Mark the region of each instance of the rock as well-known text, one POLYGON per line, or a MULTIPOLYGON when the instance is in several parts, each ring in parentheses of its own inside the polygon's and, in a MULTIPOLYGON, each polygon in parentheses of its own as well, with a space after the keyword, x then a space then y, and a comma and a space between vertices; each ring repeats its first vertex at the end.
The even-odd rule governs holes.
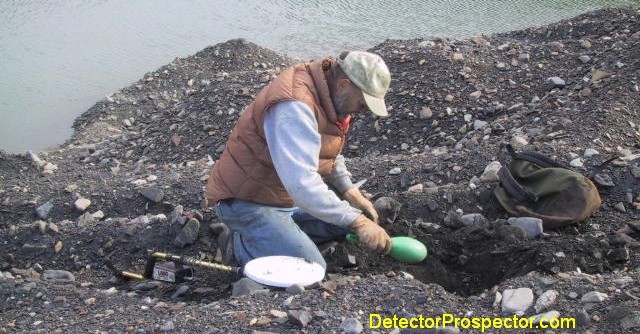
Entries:
POLYGON ((189 286, 183 285, 182 285, 171 295, 171 299, 176 299, 184 295, 190 290, 189 286))
POLYGON ((591 148, 587 148, 584 152, 583 156, 586 158, 590 158, 596 155, 599 155, 599 151, 596 150, 591 148))
POLYGON ((382 223, 387 223, 391 224, 396 220, 397 216, 401 210, 402 204, 393 198, 391 197, 383 196, 374 201, 373 205, 379 215, 380 221, 382 223))
POLYGON ((611 72, 600 70, 596 70, 592 75, 592 79, 591 77, 592 82, 597 82, 605 78, 607 78, 611 76, 612 74, 611 72))
POLYGON ((357 334, 361 333, 364 329, 362 324, 358 319, 354 318, 349 318, 345 320, 340 324, 340 329, 346 334, 357 334))
POLYGON ((48 218, 50 213, 54 206, 51 202, 52 201, 48 201, 36 208, 36 212, 39 218, 45 220, 48 218))
POLYGON ((49 280, 67 282, 71 282, 75 281, 75 277, 71 272, 63 270, 44 270, 42 274, 42 278, 45 280, 49 280))
POLYGON ((481 176, 480 175, 480 180, 483 182, 498 182, 499 180, 498 172, 502 167, 501 163, 498 161, 493 161, 487 165, 484 170, 481 176))
POLYGON ((477 131, 481 131, 488 127, 488 122, 479 120, 475 120, 474 123, 474 130, 477 131))
POLYGON ((400 175, 402 170, 400 169, 402 168, 396 167, 390 170, 388 174, 391 175, 400 175))
POLYGON ((133 291, 149 291, 157 289, 158 287, 162 286, 162 283, 157 281, 145 281, 147 282, 142 282, 132 287, 133 291))
POLYGON ((171 225, 177 224, 181 226, 185 224, 187 218, 183 215, 184 210, 182 205, 176 205, 173 210, 170 214, 168 218, 170 226, 171 225))
POLYGON ((575 316, 577 326, 582 328, 587 327, 591 325, 591 318, 587 312, 583 309, 579 310, 575 316))
POLYGON ((422 193, 424 189, 424 185, 420 183, 415 185, 414 185, 408 188, 407 191, 411 193, 422 193))
POLYGON ((546 309, 555 303, 556 300, 559 295, 559 293, 555 290, 547 290, 538 298, 535 304, 534 308, 536 312, 539 312, 546 309))
POLYGON ((610 175, 606 174, 603 174, 599 173, 594 176, 594 180, 593 180, 598 186, 607 187, 614 187, 615 185, 610 175))
POLYGON ((299 284, 293 284, 285 289, 286 292, 290 294, 297 295, 301 294, 305 292, 305 288, 303 285, 299 284))
POLYGON ((552 77, 548 78, 548 82, 549 82, 552 88, 564 88, 566 85, 565 81, 562 79, 558 77, 552 77))
POLYGON ((287 317, 289 321, 297 325, 299 325, 303 327, 306 327, 308 323, 312 320, 312 315, 308 312, 304 310, 289 310, 287 313, 287 317))
POLYGON ((542 323, 547 325, 550 324, 551 320, 560 318, 560 313, 557 311, 550 311, 542 314, 538 314, 533 316, 533 324, 538 325, 542 323))
POLYGON ((466 214, 461 216, 462 222, 465 226, 485 226, 488 224, 488 220, 481 214, 477 213, 474 213, 470 214, 466 214))
POLYGON ((529 144, 527 137, 520 135, 516 135, 511 138, 510 143, 510 144, 516 151, 521 150, 527 145, 529 144))
POLYGON ((174 330, 175 328, 174 322, 170 320, 167 320, 163 325, 159 327, 159 331, 162 332, 170 332, 174 330))
POLYGON ((144 197, 156 203, 160 203, 162 200, 164 196, 164 192, 160 189, 153 187, 149 187, 147 188, 143 188, 139 190, 139 193, 144 197))
POLYGON ((46 161, 41 160, 38 156, 37 154, 36 154, 30 150, 28 150, 27 153, 29 156, 33 165, 38 168, 40 168, 46 165, 46 161))
POLYGON ((62 249, 63 247, 63 243, 61 241, 57 241, 54 246, 54 251, 55 253, 59 253, 62 249))
POLYGON ((584 167, 584 163, 582 159, 583 158, 577 158, 570 161, 569 165, 572 167, 576 168, 580 168, 584 167))
POLYGON ((635 311, 623 318, 620 322, 620 326, 624 329, 640 328, 640 311, 635 311))
POLYGON ((614 205, 614 207, 617 211, 625 213, 626 211, 626 210, 625 206, 623 202, 618 202, 618 203, 614 205))
POLYGON ((256 293, 262 293, 270 291, 264 286, 250 279, 245 277, 237 281, 232 284, 232 296, 237 297, 246 295, 250 295, 256 293))
POLYGON ((608 299, 608 295, 607 294, 596 291, 592 291, 583 295, 581 299, 582 302, 589 303, 599 303, 604 301, 608 299))
POLYGON ((420 110, 419 117, 421 119, 429 119, 433 117, 433 113, 431 109, 428 107, 424 107, 420 110))
POLYGON ((78 198, 74 203, 75 208, 82 212, 86 210, 91 204, 91 202, 89 199, 83 198, 78 198))
POLYGON ((507 313, 525 312, 528 308, 532 306, 534 299, 533 291, 529 288, 519 288, 517 289, 507 289, 503 291, 502 295, 503 295, 501 307, 502 307, 502 312, 507 313))
POLYGON ((542 220, 538 218, 528 217, 510 217, 507 221, 510 225, 519 226, 523 228, 527 233, 527 238, 532 239, 543 233, 543 224, 542 220))
POLYGON ((191 244, 195 243, 198 237, 200 229, 200 222, 196 219, 190 219, 185 225, 174 241, 177 246, 184 247, 191 244))
POLYGON ((58 166, 54 164, 50 163, 48 163, 44 166, 43 171, 43 173, 47 174, 51 174, 58 169, 58 166))

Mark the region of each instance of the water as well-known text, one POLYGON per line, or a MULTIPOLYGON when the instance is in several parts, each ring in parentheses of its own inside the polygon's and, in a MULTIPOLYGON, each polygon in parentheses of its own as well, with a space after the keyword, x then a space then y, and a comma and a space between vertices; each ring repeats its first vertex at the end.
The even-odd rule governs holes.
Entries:
POLYGON ((450 1, 444 0, 422 1, 324 0, 297 1, 291 0, 184 0, 82 0, 52 1, 40 0, 20 1, 3 0, 0 4, 0 149, 12 152, 40 150, 60 144, 70 137, 72 121, 97 101, 141 78, 144 74, 170 62, 175 58, 189 56, 210 45, 241 37, 284 54, 304 60, 332 55, 347 49, 367 49, 387 39, 406 39, 435 36, 446 37, 462 37, 506 31, 545 24, 574 16, 587 11, 609 6, 639 5, 639 1, 522 0, 450 1))

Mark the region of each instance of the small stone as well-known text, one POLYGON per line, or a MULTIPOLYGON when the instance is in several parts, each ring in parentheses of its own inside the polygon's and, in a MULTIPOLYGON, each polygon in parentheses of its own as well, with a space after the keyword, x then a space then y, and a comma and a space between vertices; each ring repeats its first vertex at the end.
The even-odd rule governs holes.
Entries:
POLYGON ((562 79, 558 77, 552 77, 548 78, 548 82, 549 82, 552 88, 564 88, 566 85, 565 81, 562 79))
POLYGON ((477 131, 482 131, 488 127, 488 122, 479 120, 475 120, 474 123, 474 130, 477 131))
POLYGON ((584 153, 583 156, 586 158, 590 158, 596 155, 599 155, 599 151, 596 150, 591 148, 587 148, 584 153))
POLYGON ((461 216, 462 222, 465 226, 484 226, 488 224, 488 220, 481 214, 477 213, 474 213, 470 214, 466 214, 461 216))
POLYGON ((522 227, 527 233, 527 238, 532 239, 543 233, 543 223, 541 219, 532 217, 512 217, 507 220, 510 225, 518 226, 522 227))
POLYGON ((591 318, 589 314, 583 309, 576 314, 576 322, 578 327, 587 327, 591 325, 591 318))
POLYGON ((420 111, 419 117, 421 118, 419 119, 429 119, 433 117, 433 113, 431 109, 428 107, 423 107, 420 111))
POLYGON ((545 309, 554 304, 559 294, 556 290, 547 290, 539 297, 535 304, 534 308, 536 312, 539 312, 545 309))
POLYGON ((79 198, 74 202, 74 206, 80 211, 84 211, 91 205, 91 201, 89 199, 83 198, 79 198))
POLYGON ((51 174, 56 170, 58 169, 57 165, 51 163, 47 163, 44 167, 43 173, 47 174, 51 174))
POLYGON ((308 323, 312 320, 312 315, 308 312, 304 310, 292 310, 288 311, 287 316, 288 320, 293 323, 299 325, 303 327, 306 327, 308 323))
POLYGON ((401 173, 401 168, 397 167, 394 168, 393 168, 389 171, 389 175, 400 175, 401 173))
POLYGON ((104 218, 104 212, 101 210, 99 210, 91 214, 92 217, 99 220, 103 218, 104 218))
POLYGON ((593 82, 597 82, 605 78, 607 78, 611 76, 612 74, 611 72, 600 70, 596 70, 592 75, 591 81, 592 80, 593 82))
POLYGON ((587 303, 599 303, 604 301, 609 298, 607 294, 596 291, 592 291, 587 293, 582 296, 581 301, 587 303))
POLYGON ((618 202, 618 203, 614 205, 614 208, 620 212, 621 212, 625 213, 626 211, 626 210, 625 206, 623 202, 618 202))
POLYGON ((185 225, 174 241, 177 246, 183 247, 195 243, 198 237, 200 229, 200 222, 196 219, 190 219, 185 225))
POLYGON ((164 192, 160 189, 153 187, 147 187, 149 188, 144 188, 139 191, 142 196, 156 203, 160 203, 162 200, 164 196, 164 192))
POLYGON ((606 174, 596 174, 594 177, 594 182, 596 182, 599 186, 608 187, 614 187, 615 185, 610 175, 606 174))
POLYGON ((579 58, 579 60, 583 63, 588 63, 591 59, 592 58, 587 55, 581 55, 579 58))
POLYGON ((533 291, 529 288, 520 288, 516 289, 507 289, 503 291, 502 308, 502 312, 508 313, 523 312, 527 310, 533 304, 534 298, 533 291))
POLYGON ((520 135, 516 135, 511 138, 510 143, 512 147, 516 150, 520 150, 524 148, 525 146, 529 144, 528 138, 524 136, 520 135))
POLYGON ((45 220, 48 218, 50 213, 54 206, 51 202, 52 201, 48 201, 37 208, 36 207, 36 212, 39 218, 45 220))
POLYGON ((75 281, 75 277, 71 272, 63 270, 45 270, 42 274, 42 278, 45 280, 61 281, 66 282, 71 282, 75 281))
POLYGON ((503 167, 499 161, 493 161, 487 165, 484 170, 481 176, 480 175, 480 180, 483 182, 495 182, 499 181, 498 171, 503 167))
POLYGON ((189 286, 183 285, 182 285, 172 294, 171 298, 174 299, 176 299, 184 295, 190 290, 189 286))
POLYGON ((303 285, 299 284, 293 284, 285 289, 286 292, 290 294, 296 295, 301 294, 305 292, 305 288, 303 285))
POLYGON ((570 161, 569 165, 572 167, 577 168, 579 168, 584 167, 584 163, 582 159, 583 158, 577 158, 570 161))
POLYGON ((620 321, 620 325, 623 329, 640 328, 640 311, 635 311, 625 317, 620 321))
POLYGON ((553 319, 557 319, 560 317, 560 313, 557 311, 550 311, 542 314, 538 314, 533 316, 533 324, 538 325, 542 323, 547 324, 549 324, 553 319))
POLYGON ((168 321, 163 324, 163 325, 159 327, 159 330, 162 332, 169 332, 174 330, 175 328, 173 321, 169 320, 168 321))
POLYGON ((57 241, 55 245, 54 244, 54 249, 55 253, 59 253, 62 249, 63 247, 63 243, 61 241, 57 241))
POLYGON ((270 312, 269 312, 273 317, 278 318, 285 318, 287 317, 287 313, 282 311, 276 310, 270 310, 270 312))
POLYGON ((422 193, 424 189, 424 185, 420 183, 409 187, 407 191, 410 193, 422 193))
POLYGON ((364 329, 362 324, 358 319, 354 318, 348 318, 341 323, 340 328, 345 334, 357 334, 361 333, 364 329))
POLYGON ((256 293, 260 293, 268 290, 262 285, 250 279, 245 277, 233 283, 232 296, 237 297, 246 295, 250 295, 256 293))

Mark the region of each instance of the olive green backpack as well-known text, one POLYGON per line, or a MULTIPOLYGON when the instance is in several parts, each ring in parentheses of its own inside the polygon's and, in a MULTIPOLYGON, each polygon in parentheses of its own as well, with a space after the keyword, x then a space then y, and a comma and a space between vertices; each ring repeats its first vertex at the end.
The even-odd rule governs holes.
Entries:
POLYGON ((504 209, 514 216, 535 217, 543 220, 544 229, 561 227, 576 222, 583 221, 596 211, 601 204, 601 199, 595 185, 585 176, 537 152, 520 152, 516 153, 510 145, 505 145, 511 157, 511 162, 508 164, 501 158, 502 169, 498 172, 500 183, 495 190, 495 195, 504 209))

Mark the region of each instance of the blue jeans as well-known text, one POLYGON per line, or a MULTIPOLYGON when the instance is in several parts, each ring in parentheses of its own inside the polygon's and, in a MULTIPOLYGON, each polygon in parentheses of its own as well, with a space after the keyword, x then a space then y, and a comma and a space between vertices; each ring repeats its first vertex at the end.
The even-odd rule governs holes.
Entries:
POLYGON ((285 255, 299 257, 318 263, 326 269, 326 263, 316 244, 319 244, 341 238, 349 232, 347 227, 341 227, 330 224, 314 217, 298 208, 288 208, 274 207, 241 200, 234 200, 230 203, 222 202, 215 206, 219 219, 227 225, 233 233, 233 247, 235 259, 242 265, 255 258, 276 255, 285 255))

